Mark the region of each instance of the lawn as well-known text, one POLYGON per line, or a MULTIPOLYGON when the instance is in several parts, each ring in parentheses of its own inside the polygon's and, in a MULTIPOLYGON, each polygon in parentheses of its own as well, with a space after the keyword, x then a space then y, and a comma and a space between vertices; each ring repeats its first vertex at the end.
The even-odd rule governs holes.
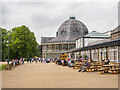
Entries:
POLYGON ((5 69, 5 65, 6 65, 8 64, 4 64, 0 65, 0 71, 4 70, 5 69))

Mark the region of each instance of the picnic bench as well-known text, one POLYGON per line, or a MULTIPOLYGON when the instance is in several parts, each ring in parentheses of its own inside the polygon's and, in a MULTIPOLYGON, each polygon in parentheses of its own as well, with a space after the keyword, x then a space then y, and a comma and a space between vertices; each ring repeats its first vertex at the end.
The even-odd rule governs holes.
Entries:
POLYGON ((101 68, 98 70, 100 74, 107 73, 109 73, 109 71, 112 71, 112 73, 117 73, 117 71, 119 70, 115 69, 115 65, 103 65, 102 68, 101 68))
POLYGON ((120 71, 116 68, 112 69, 109 70, 113 73, 111 74, 116 74, 120 71))
POLYGON ((100 74, 103 74, 105 70, 104 68, 101 68, 98 70, 100 74))
POLYGON ((73 67, 73 69, 78 68, 76 69, 80 69, 81 65, 82 64, 74 64, 73 67))
POLYGON ((85 70, 88 72, 92 72, 96 69, 95 68, 94 66, 89 66, 91 67, 85 67, 85 70))
POLYGON ((94 70, 97 71, 104 65, 98 64, 92 64, 93 67, 94 65, 94 70))
POLYGON ((75 64, 74 62, 73 69, 78 68, 76 69, 80 69, 80 67, 84 64, 81 62, 76 62, 75 64))
POLYGON ((111 74, 118 74, 120 71, 120 63, 115 63, 115 64, 114 68, 113 68, 109 70, 113 73, 111 74))

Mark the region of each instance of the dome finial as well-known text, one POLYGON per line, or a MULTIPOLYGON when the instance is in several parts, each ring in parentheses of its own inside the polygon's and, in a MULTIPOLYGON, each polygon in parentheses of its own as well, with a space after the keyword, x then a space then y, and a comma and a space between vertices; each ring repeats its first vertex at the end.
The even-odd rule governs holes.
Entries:
POLYGON ((74 16, 70 16, 69 19, 75 19, 75 17, 74 16))

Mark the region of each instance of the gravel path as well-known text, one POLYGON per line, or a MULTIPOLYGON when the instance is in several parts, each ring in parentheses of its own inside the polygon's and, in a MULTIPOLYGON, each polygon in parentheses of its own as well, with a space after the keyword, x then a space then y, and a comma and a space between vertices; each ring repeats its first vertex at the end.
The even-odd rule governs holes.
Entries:
POLYGON ((10 71, 3 71, 2 74, 2 87, 5 88, 117 88, 118 86, 118 75, 112 75, 108 74, 104 75, 101 75, 97 72, 77 72, 79 71, 71 68, 55 65, 57 64, 52 63, 46 64, 37 63, 27 64, 27 63, 23 65, 20 65, 14 68, 10 71))

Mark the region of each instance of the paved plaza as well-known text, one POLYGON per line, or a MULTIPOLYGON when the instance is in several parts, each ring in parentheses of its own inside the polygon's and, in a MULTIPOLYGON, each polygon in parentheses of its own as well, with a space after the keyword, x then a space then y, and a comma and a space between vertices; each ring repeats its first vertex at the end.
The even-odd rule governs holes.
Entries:
POLYGON ((57 65, 53 63, 42 64, 40 63, 33 63, 31 64, 27 63, 23 64, 25 65, 20 65, 14 68, 13 67, 11 71, 3 71, 2 74, 2 87, 5 88, 117 88, 118 86, 118 75, 112 75, 108 74, 102 75, 97 72, 78 72, 78 70, 73 69, 66 66, 65 67, 57 65))

